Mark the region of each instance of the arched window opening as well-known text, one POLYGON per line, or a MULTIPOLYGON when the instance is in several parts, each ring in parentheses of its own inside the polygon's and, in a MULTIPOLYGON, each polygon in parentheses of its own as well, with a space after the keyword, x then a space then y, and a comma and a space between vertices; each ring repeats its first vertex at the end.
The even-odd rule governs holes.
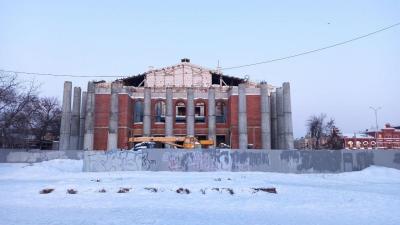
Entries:
POLYGON ((359 149, 361 148, 361 141, 356 141, 356 148, 359 149))
POLYGON ((158 101, 157 103, 156 101, 155 108, 155 122, 164 123, 165 121, 165 114, 166 110, 165 103, 164 101, 158 101))
POLYGON ((216 107, 215 111, 216 117, 216 123, 226 123, 226 104, 223 102, 216 102, 216 107))
POLYGON ((175 110, 176 118, 176 122, 179 123, 185 123, 186 121, 186 107, 184 102, 178 102, 176 105, 176 112, 175 110))
POLYGON ((348 141, 348 146, 351 150, 353 147, 353 141, 348 141))
POLYGON ((143 122, 144 110, 144 104, 142 100, 136 100, 134 104, 134 122, 137 123, 143 122))
POLYGON ((195 105, 195 122, 198 123, 204 123, 205 121, 205 103, 203 102, 197 102, 195 105))

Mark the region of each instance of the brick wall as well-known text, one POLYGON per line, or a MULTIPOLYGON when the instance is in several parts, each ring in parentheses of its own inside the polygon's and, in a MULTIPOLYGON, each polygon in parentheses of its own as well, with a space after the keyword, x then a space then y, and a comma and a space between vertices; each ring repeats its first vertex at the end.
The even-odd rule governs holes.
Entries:
POLYGON ((257 149, 262 148, 261 137, 261 106, 260 99, 261 99, 259 95, 250 95, 246 96, 247 117, 248 135, 248 144, 252 144, 254 149, 255 148, 257 149))
POLYGON ((132 99, 126 94, 120 94, 119 97, 119 103, 118 124, 118 148, 125 149, 127 149, 132 147, 128 145, 128 139, 130 135, 131 127, 133 119, 133 110, 132 99))
MULTIPOLYGON (((134 100, 127 94, 119 94, 119 101, 118 138, 118 148, 127 149, 132 147, 128 142, 129 136, 142 136, 143 123, 133 123, 134 100)), ((99 150, 103 150, 107 149, 107 144, 108 128, 110 108, 110 94, 96 94, 95 103, 95 116, 94 139, 94 149, 99 150)), ((224 101, 227 107, 226 123, 216 123, 216 135, 225 135, 228 143, 230 142, 232 148, 239 148, 238 137, 238 95, 233 95, 227 100, 220 100, 216 99, 216 101, 224 101)), ((261 148, 261 126, 260 99, 260 95, 248 95, 246 99, 247 103, 248 143, 253 145, 254 148, 261 148)), ((203 102, 205 106, 205 123, 195 123, 195 135, 208 135, 208 103, 207 99, 195 99, 195 104, 198 102, 203 102)), ((152 105, 151 109, 152 115, 152 127, 151 131, 153 135, 165 135, 165 123, 156 122, 155 113, 155 104, 162 99, 152 99, 152 105)), ((178 123, 174 120, 174 135, 186 135, 186 123, 178 123)), ((173 99, 173 119, 175 117, 175 107, 178 102, 184 102, 186 106, 186 99, 173 99)))
POLYGON ((99 150, 107 150, 108 130, 109 121, 110 107, 110 94, 96 94, 95 99, 95 105, 94 128, 94 149, 99 150))

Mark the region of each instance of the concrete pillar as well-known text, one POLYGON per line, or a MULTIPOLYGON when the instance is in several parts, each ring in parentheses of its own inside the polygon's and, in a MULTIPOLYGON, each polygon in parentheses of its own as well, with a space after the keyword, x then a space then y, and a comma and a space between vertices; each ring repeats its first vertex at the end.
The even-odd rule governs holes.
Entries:
POLYGON ((69 149, 77 150, 79 147, 79 136, 80 120, 80 116, 81 96, 81 88, 79 87, 74 87, 73 98, 72 114, 71 123, 71 128, 70 145, 69 149))
POLYGON ((167 87, 166 90, 166 109, 165 128, 165 136, 173 136, 173 108, 174 110, 173 101, 173 94, 172 89, 171 87, 167 87))
POLYGON ((87 150, 93 150, 94 134, 94 125, 95 95, 95 86, 94 82, 88 82, 87 97, 86 108, 85 123, 84 144, 84 149, 87 150))
MULTIPOLYGON (((225 119, 226 117, 226 122, 229 122, 228 139, 226 144, 229 144, 233 149, 233 147, 238 148, 238 142, 236 146, 235 143, 236 142, 238 141, 239 140, 235 138, 238 137, 238 129, 234 129, 234 126, 235 128, 237 124, 235 124, 233 118, 230 118, 228 119, 227 115, 231 113, 230 112, 226 112, 225 119)), ((229 88, 228 93, 228 99, 229 101, 233 100, 233 97, 236 93, 236 89, 232 87, 233 88, 229 88)), ((228 103, 226 106, 228 109, 233 105, 228 103)))
POLYGON ((143 128, 143 136, 151 136, 151 88, 147 87, 145 87, 144 92, 144 109, 143 128))
POLYGON ((194 136, 195 132, 194 131, 195 120, 194 109, 194 89, 192 88, 187 88, 187 96, 186 115, 186 120, 187 136, 194 136))
POLYGON ((283 91, 281 87, 276 89, 276 100, 277 120, 277 131, 278 135, 277 148, 280 149, 284 149, 284 126, 285 128, 284 122, 283 103, 283 91))
POLYGON ((260 86, 260 90, 261 112, 261 130, 262 148, 265 149, 271 149, 271 124, 270 109, 270 105, 268 93, 268 84, 263 82, 260 86))
POLYGON ((284 143, 285 143, 284 147, 287 149, 294 149, 293 130, 292 120, 291 101, 290 86, 289 82, 285 82, 284 84, 283 82, 283 103, 284 123, 284 143))
POLYGON ((68 150, 69 148, 70 141, 71 127, 71 101, 72 87, 72 83, 69 81, 65 81, 64 84, 63 97, 62 110, 62 114, 60 130, 60 136, 59 149, 62 150, 68 150))
POLYGON ((119 91, 118 84, 114 82, 111 85, 111 91, 110 106, 109 127, 108 132, 108 136, 107 149, 110 150, 117 149, 118 147, 118 124, 119 104, 119 100, 118 93, 119 91))
MULTIPOLYGON (((173 92, 171 87, 167 87, 166 90, 166 106, 165 125, 165 136, 169 137, 174 135, 173 132, 173 111, 174 107, 173 102, 173 92)), ((165 145, 166 148, 170 148, 173 146, 166 144, 168 145, 165 145)))
POLYGON ((239 84, 238 89, 238 114, 239 112, 238 119, 239 140, 239 148, 242 149, 247 149, 248 145, 247 123, 247 119, 246 92, 246 84, 239 84))
POLYGON ((215 89, 214 87, 210 87, 208 91, 208 138, 213 140, 214 144, 215 145, 209 147, 212 147, 210 148, 215 147, 216 143, 216 124, 215 105, 216 107, 215 100, 215 89))
POLYGON ((278 134, 277 121, 277 117, 276 98, 276 92, 272 92, 270 96, 270 101, 271 105, 270 109, 271 115, 271 148, 274 149, 278 149, 278 134))
POLYGON ((86 109, 87 97, 87 92, 85 91, 83 92, 82 93, 81 109, 80 114, 80 122, 79 133, 78 148, 79 150, 83 149, 84 136, 85 124, 86 109))

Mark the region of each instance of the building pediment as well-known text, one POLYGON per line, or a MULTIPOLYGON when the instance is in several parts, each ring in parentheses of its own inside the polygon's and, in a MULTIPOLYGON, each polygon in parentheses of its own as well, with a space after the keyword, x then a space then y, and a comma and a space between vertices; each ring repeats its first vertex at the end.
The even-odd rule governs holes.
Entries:
POLYGON ((178 64, 171 66, 158 69, 152 69, 146 72, 146 79, 144 85, 148 87, 208 87, 212 85, 212 71, 203 67, 193 64, 188 61, 181 60, 183 61, 178 64))
MULTIPOLYGON (((182 59, 181 63, 166 67, 155 69, 151 67, 148 71, 138 75, 125 78, 119 80, 124 86, 147 87, 155 87, 153 88, 162 87, 162 88, 169 87, 205 87, 207 88, 211 86, 237 86, 241 83, 249 82, 245 79, 232 76, 224 75, 216 70, 214 70, 190 63, 190 59, 182 59)), ((256 85, 250 82, 249 84, 256 85)))

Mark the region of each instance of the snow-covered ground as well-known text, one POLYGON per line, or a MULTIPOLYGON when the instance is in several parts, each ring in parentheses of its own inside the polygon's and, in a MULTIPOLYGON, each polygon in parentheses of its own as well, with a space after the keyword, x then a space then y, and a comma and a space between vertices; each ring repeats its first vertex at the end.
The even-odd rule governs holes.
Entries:
POLYGON ((371 167, 359 172, 336 174, 288 174, 253 172, 210 172, 206 173, 190 172, 121 172, 81 173, 82 161, 74 160, 53 160, 34 164, 0 164, 0 225, 19 224, 23 225, 36 224, 79 224, 83 225, 106 224, 169 224, 173 225, 186 224, 312 224, 322 225, 327 224, 391 224, 396 225, 400 224, 400 170, 378 167, 371 167), (262 187, 275 187, 278 193, 255 192, 250 188, 260 188, 262 187), (190 194, 179 194, 175 191, 180 187, 190 189, 190 194), (43 188, 54 188, 54 192, 47 194, 38 194, 43 188), (230 194, 226 189, 218 191, 211 188, 231 188, 235 194, 230 194), (67 189, 77 189, 78 194, 67 194, 67 189), (121 188, 132 188, 126 193, 116 193, 121 188), (153 192, 144 188, 156 188, 158 192, 153 192), (105 189, 106 193, 100 193, 99 189, 105 189))

